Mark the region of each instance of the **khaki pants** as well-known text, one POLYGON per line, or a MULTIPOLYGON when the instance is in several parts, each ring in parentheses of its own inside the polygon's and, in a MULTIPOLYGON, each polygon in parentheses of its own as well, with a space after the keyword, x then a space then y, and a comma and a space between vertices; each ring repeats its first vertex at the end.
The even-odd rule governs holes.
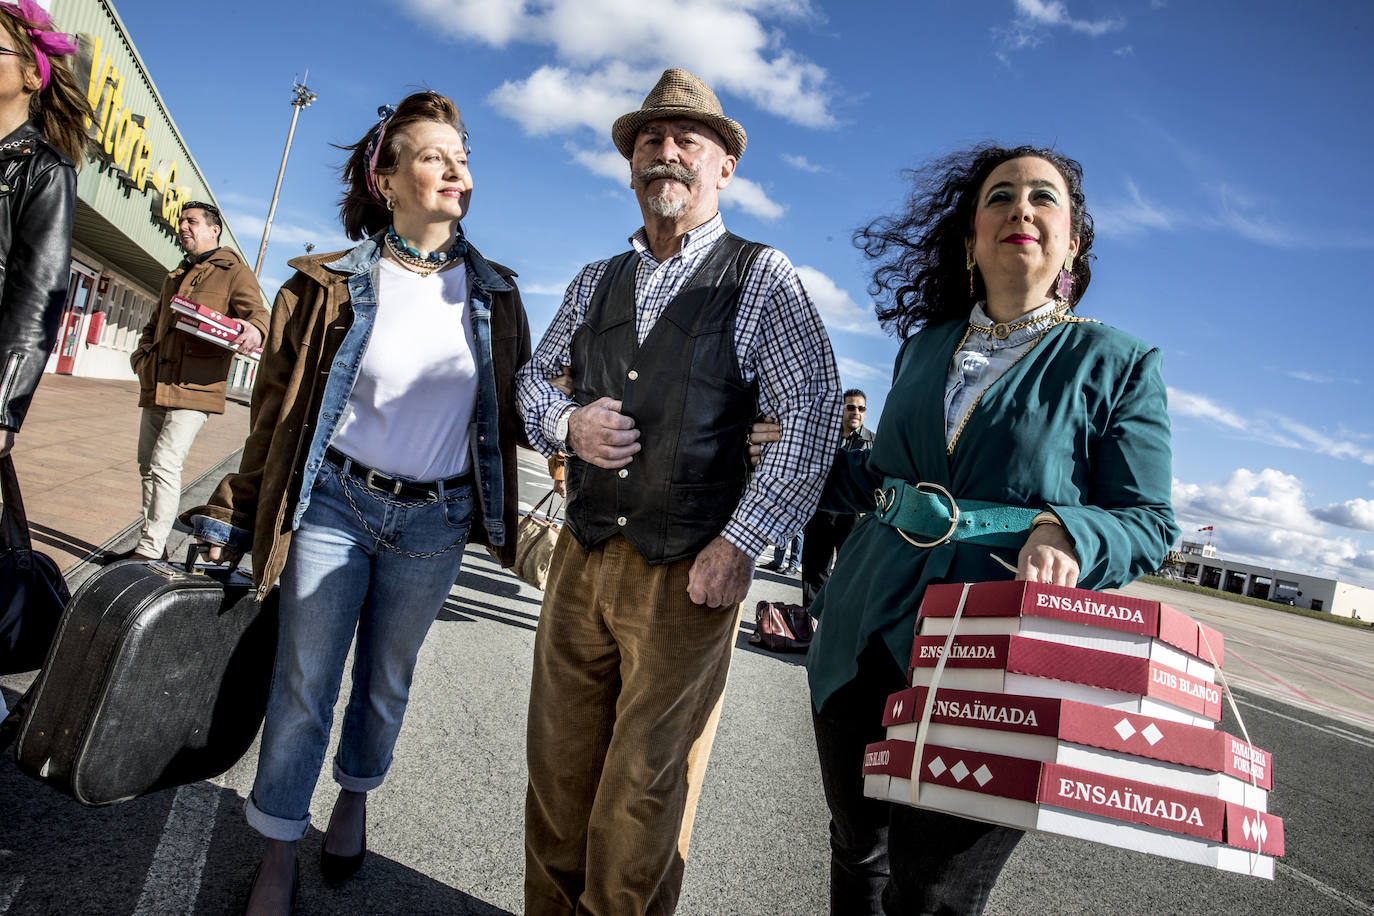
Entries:
POLYGON ((134 551, 144 556, 161 557, 177 515, 180 501, 182 465, 199 431, 208 419, 208 412, 193 409, 153 407, 143 408, 138 447, 138 462, 142 483, 142 530, 134 551))
POLYGON ((525 916, 574 913, 596 916, 673 913, 679 895, 693 819, 719 716, 741 607, 711 608, 692 603, 686 592, 691 559, 652 567, 619 535, 586 553, 565 528, 555 551, 535 642, 527 741, 529 780, 526 807, 525 916))

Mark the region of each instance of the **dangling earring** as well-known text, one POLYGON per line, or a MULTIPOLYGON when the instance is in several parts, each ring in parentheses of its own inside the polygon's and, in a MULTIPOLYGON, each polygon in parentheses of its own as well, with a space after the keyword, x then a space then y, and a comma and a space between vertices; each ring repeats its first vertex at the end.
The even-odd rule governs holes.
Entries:
POLYGON ((1059 273, 1056 289, 1056 297, 1065 302, 1071 301, 1075 282, 1072 272, 1073 255, 1068 255, 1059 273))
POLYGON ((969 295, 971 300, 975 298, 974 269, 976 265, 976 260, 974 255, 972 249, 966 249, 966 266, 969 276, 969 295))
POLYGON ((386 206, 389 212, 394 210, 394 199, 390 197, 386 197, 386 206))

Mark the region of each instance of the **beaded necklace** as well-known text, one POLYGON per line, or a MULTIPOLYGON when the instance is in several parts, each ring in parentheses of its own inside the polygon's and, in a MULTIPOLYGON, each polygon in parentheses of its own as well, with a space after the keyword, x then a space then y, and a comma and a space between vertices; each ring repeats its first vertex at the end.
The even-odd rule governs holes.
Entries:
POLYGON ((447 266, 452 262, 462 259, 467 254, 467 244, 461 232, 456 237, 447 252, 431 252, 427 255, 421 253, 398 235, 393 227, 388 228, 385 237, 387 248, 403 266, 423 276, 427 276, 447 266))

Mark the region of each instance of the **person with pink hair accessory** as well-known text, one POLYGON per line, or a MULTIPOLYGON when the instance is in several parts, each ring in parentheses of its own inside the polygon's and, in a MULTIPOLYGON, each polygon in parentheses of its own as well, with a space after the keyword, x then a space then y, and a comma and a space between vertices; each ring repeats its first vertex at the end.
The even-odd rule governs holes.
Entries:
POLYGON ((77 184, 75 165, 82 159, 87 142, 85 125, 92 112, 84 92, 79 89, 67 59, 77 48, 70 36, 54 30, 51 16, 31 0, 0 3, 0 146, 0 334, 0 457, 10 453, 56 338, 67 291, 77 184))

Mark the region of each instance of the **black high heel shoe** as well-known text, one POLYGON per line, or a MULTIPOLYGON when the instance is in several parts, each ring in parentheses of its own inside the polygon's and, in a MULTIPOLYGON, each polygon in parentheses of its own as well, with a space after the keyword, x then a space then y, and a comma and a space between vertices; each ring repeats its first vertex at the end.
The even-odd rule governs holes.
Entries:
MULTIPOLYGON (((299 863, 297 860, 293 865, 293 872, 289 903, 287 913, 294 914, 296 906, 299 883, 299 863)), ((261 860, 254 872, 250 885, 249 892, 242 911, 243 916, 248 916, 252 895, 252 890, 256 883, 262 868, 261 860)))
POLYGON ((366 809, 364 806, 364 824, 361 851, 353 855, 341 855, 328 852, 322 843, 320 861, 321 874, 325 884, 330 887, 335 887, 347 881, 361 868, 367 853, 366 824, 366 809))

